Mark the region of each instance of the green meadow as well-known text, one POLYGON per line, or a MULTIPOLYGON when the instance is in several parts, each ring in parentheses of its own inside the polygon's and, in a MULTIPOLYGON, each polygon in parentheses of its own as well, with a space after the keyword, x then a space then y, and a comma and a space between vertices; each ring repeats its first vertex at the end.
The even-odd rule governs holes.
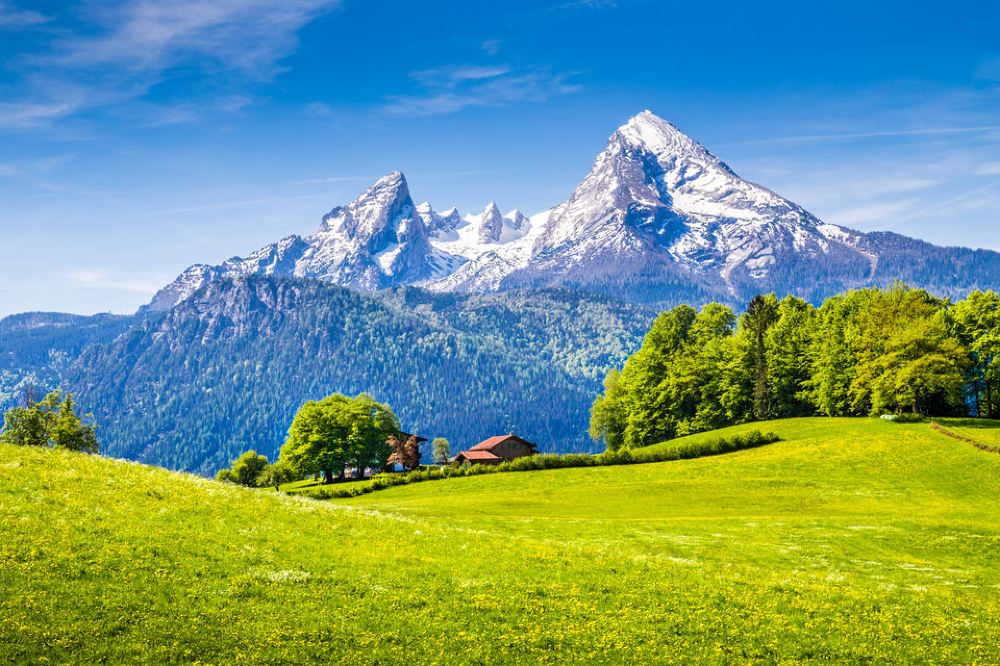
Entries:
MULTIPOLYGON (((873 419, 809 418, 740 426, 687 439, 720 437, 754 428, 777 432, 783 441, 731 454, 653 464, 493 474, 406 485, 350 499, 317 501, 263 489, 251 490, 129 463, 62 451, 0 446, 0 663, 526 663, 775 663, 788 661, 1000 664, 1000 456, 934 431, 927 423, 895 424, 873 419)), ((997 423, 953 423, 984 442, 998 441, 997 423)))

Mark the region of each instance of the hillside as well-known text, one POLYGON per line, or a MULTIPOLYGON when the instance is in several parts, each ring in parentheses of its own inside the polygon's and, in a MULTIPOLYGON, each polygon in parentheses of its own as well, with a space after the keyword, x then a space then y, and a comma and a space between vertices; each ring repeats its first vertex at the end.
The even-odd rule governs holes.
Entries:
POLYGON ((33 385, 38 392, 58 385, 62 376, 87 346, 94 344, 107 344, 133 324, 133 317, 102 314, 87 317, 60 313, 24 313, 0 319, 0 410, 5 410, 23 400, 23 392, 33 385))
POLYGON ((63 385, 75 392, 81 404, 96 415, 103 447, 109 454, 173 468, 211 474, 250 447, 273 458, 300 403, 336 392, 354 394, 365 391, 393 407, 405 428, 429 437, 446 436, 457 447, 467 447, 490 435, 514 429, 546 450, 590 450, 594 445, 587 435, 588 409, 608 369, 620 364, 637 346, 653 315, 650 311, 604 299, 561 291, 466 295, 434 294, 410 287, 371 296, 313 280, 255 277, 214 281, 166 314, 139 318, 129 330, 109 343, 92 345, 62 375, 63 385))
POLYGON ((1000 457, 935 432, 925 424, 899 425, 874 420, 800 419, 766 423, 786 441, 726 456, 648 465, 479 476, 391 489, 360 499, 323 503, 242 489, 138 465, 59 452, 0 447, 0 661, 209 663, 536 663, 773 662, 784 660, 996 663, 1000 658, 1000 512, 1000 457))

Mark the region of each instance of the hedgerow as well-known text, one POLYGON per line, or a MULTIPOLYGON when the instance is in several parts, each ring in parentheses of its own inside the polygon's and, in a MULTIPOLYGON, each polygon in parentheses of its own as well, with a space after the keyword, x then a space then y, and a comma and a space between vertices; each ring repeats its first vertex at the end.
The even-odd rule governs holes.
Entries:
POLYGON ((495 465, 450 466, 439 468, 425 468, 406 473, 386 473, 375 475, 367 482, 338 486, 327 486, 300 493, 318 499, 349 498, 392 487, 427 481, 487 474, 555 469, 655 463, 709 456, 758 447, 781 440, 775 433, 753 430, 744 434, 677 444, 672 447, 653 450, 635 449, 624 449, 596 454, 542 454, 523 457, 495 465))

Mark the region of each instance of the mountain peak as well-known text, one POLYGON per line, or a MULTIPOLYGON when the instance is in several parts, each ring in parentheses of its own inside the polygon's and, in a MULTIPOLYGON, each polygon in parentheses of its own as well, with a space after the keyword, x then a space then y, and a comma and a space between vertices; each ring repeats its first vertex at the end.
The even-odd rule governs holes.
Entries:
POLYGON ((408 185, 405 177, 403 173, 399 171, 393 171, 378 179, 369 189, 364 195, 371 195, 383 192, 389 192, 396 196, 405 197, 409 197, 408 185))
POLYGON ((644 148, 655 154, 672 153, 702 153, 706 152, 702 146, 685 134, 672 124, 648 110, 644 110, 631 118, 615 132, 627 143, 635 148, 644 148))
POLYGON ((486 206, 481 216, 479 236, 481 242, 485 243, 496 242, 500 240, 503 229, 503 216, 498 206, 492 199, 486 206))

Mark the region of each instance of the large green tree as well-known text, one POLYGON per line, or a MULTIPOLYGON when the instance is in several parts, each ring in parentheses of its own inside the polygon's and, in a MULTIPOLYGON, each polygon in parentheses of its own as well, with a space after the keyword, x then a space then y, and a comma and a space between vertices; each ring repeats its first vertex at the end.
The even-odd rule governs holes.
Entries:
POLYGON ((815 314, 813 336, 808 353, 810 376, 805 382, 805 395, 819 414, 830 416, 847 416, 861 414, 853 404, 850 393, 850 387, 857 371, 857 351, 859 334, 859 321, 861 314, 873 307, 879 291, 871 289, 853 291, 827 299, 815 314))
POLYGON ((770 398, 770 415, 779 418, 808 415, 814 413, 814 407, 809 400, 806 386, 811 374, 809 351, 815 337, 815 310, 809 303, 793 296, 787 296, 778 303, 776 320, 768 329, 765 335, 766 381, 770 398))
POLYGON ((886 291, 877 293, 867 308, 859 312, 859 327, 855 345, 857 362, 856 373, 848 389, 854 409, 874 414, 907 411, 924 414, 937 414, 962 411, 964 377, 969 362, 968 351, 950 332, 946 309, 948 304, 924 291, 897 285, 886 291))
POLYGON ((1000 296, 992 291, 973 291, 963 300, 957 303, 950 311, 952 328, 956 336, 969 349, 970 361, 968 369, 968 391, 977 416, 995 419, 1000 418, 1000 296))
POLYGON ((605 380, 605 391, 592 405, 590 431, 593 439, 603 439, 610 450, 643 446, 681 435, 714 427, 726 423, 727 415, 721 406, 718 393, 723 390, 720 367, 728 356, 727 341, 732 335, 735 317, 730 308, 711 302, 697 312, 687 306, 679 306, 659 316, 648 333, 640 350, 629 358, 621 372, 610 370, 605 380))
POLYGON ((285 443, 282 447, 279 459, 301 475, 322 473, 326 482, 332 482, 335 477, 343 477, 345 470, 351 466, 361 473, 368 468, 383 469, 389 456, 388 439, 400 435, 399 420, 388 406, 378 402, 368 394, 362 393, 352 398, 338 393, 318 401, 306 401, 295 415, 285 443))

